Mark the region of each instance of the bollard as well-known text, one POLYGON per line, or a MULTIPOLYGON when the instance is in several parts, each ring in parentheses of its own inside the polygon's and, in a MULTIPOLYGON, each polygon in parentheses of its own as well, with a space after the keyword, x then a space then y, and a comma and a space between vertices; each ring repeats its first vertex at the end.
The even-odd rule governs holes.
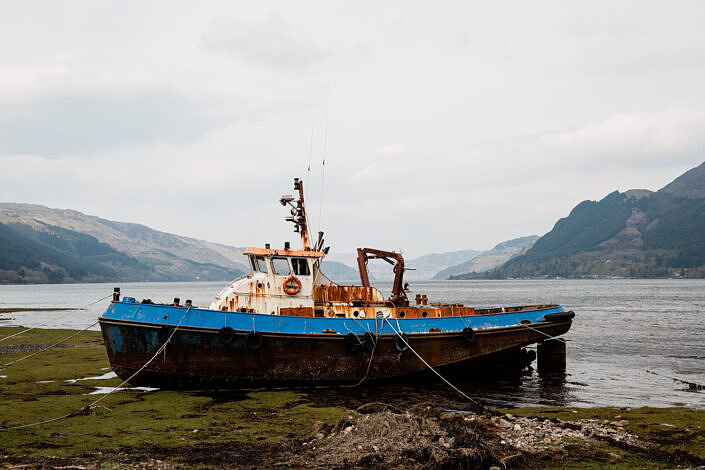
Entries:
POLYGON ((537 345, 538 372, 565 372, 566 368, 566 345, 563 341, 555 340, 548 340, 537 345))

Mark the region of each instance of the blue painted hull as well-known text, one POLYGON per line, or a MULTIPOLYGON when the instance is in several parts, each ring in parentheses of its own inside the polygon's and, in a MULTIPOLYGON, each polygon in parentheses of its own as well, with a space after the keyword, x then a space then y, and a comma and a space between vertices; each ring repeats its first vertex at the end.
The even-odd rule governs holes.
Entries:
POLYGON ((362 334, 366 332, 394 335, 393 327, 407 334, 423 334, 434 328, 442 332, 460 332, 466 327, 474 330, 518 326, 522 322, 534 324, 544 321, 546 314, 565 312, 561 307, 523 312, 455 317, 398 319, 391 319, 392 327, 385 321, 372 318, 359 319, 345 318, 322 318, 283 316, 263 314, 217 311, 206 309, 192 308, 187 312, 187 308, 163 305, 117 302, 111 304, 102 318, 161 325, 176 326, 182 320, 181 326, 214 329, 228 327, 238 331, 254 331, 266 333, 323 334, 324 330, 334 330, 338 334, 344 335, 349 333, 362 334))
POLYGON ((112 367, 125 380, 152 358, 160 347, 170 338, 168 346, 131 383, 164 387, 181 386, 195 387, 221 385, 244 387, 260 384, 309 384, 358 382, 365 374, 369 365, 369 380, 390 378, 421 372, 425 367, 399 340, 394 330, 402 332, 413 349, 434 367, 462 366, 504 351, 514 350, 568 331, 572 316, 559 307, 517 312, 457 317, 390 319, 314 318, 217 311, 205 309, 122 302, 113 302, 99 320, 112 367))

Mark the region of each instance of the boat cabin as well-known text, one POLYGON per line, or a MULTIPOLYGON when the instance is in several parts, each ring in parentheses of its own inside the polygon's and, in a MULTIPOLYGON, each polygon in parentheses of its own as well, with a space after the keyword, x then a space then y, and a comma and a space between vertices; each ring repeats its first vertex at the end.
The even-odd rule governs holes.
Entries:
POLYGON ((291 207, 291 216, 285 219, 295 224, 294 231, 300 234, 302 241, 302 250, 292 250, 288 241, 282 249, 272 249, 268 244, 263 248, 249 247, 245 251, 252 273, 235 280, 223 289, 210 306, 211 310, 277 315, 340 318, 423 318, 498 313, 493 309, 478 310, 458 304, 430 304, 425 295, 415 295, 415 305, 411 306, 407 297, 408 285, 403 283, 404 261, 401 253, 365 248, 358 248, 358 264, 362 285, 343 286, 330 281, 320 269, 321 262, 329 248, 323 248, 323 233, 319 232, 315 246, 310 246, 304 201, 303 184, 299 179, 295 179, 294 186, 299 193, 298 199, 288 195, 281 198, 281 205, 291 207), (370 285, 367 270, 367 262, 372 259, 381 259, 394 266, 395 277, 391 295, 387 300, 379 290, 370 285))

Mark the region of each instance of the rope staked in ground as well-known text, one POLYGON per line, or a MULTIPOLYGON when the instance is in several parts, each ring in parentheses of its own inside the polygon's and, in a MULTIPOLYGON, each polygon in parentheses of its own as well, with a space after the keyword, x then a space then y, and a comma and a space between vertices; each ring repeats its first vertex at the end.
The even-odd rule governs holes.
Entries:
POLYGON ((122 387, 136 376, 150 364, 160 353, 164 351, 176 332, 183 322, 192 307, 188 307, 181 319, 170 335, 164 343, 146 363, 126 380, 109 392, 101 397, 97 400, 86 407, 90 409, 94 408, 97 404, 122 387))
POLYGON ((390 327, 409 349, 409 350, 413 352, 420 361, 448 385, 462 396, 472 403, 480 410, 484 411, 485 407, 481 404, 475 400, 470 397, 449 381, 438 372, 415 351, 399 331, 398 332, 386 317, 384 319, 390 327))
MULTIPOLYGON (((632 369, 669 379, 678 382, 688 385, 691 389, 698 390, 705 390, 705 385, 692 382, 688 381, 678 378, 659 373, 648 369, 644 369, 636 367, 630 366, 626 366, 632 369)), ((522 325, 527 328, 543 335, 547 337, 548 340, 557 340, 567 344, 566 340, 562 338, 552 336, 537 329, 531 327, 527 325, 522 325)), ((586 348, 582 348, 578 346, 571 345, 571 347, 588 352, 589 352, 586 348)))
POLYGON ((81 330, 78 331, 45 348, 25 356, 17 359, 8 363, 0 365, 0 371, 11 365, 29 358, 41 353, 52 349, 56 347, 66 341, 91 328, 96 325, 99 321, 95 321, 95 322, 81 330))
POLYGON ((33 327, 31 327, 21 331, 2 338, 0 338, 0 342, 2 342, 13 337, 20 335, 32 330, 36 329, 63 318, 72 314, 77 310, 83 310, 99 302, 112 297, 112 294, 92 302, 82 307, 70 311, 55 318, 50 319, 45 322, 33 327))
POLYGON ((137 371, 122 383, 106 394, 80 410, 57 417, 33 423, 8 427, 4 428, 0 428, 0 432, 5 431, 30 427, 46 424, 75 416, 86 415, 90 414, 92 409, 96 408, 100 402, 119 389, 143 370, 164 350, 171 340, 176 332, 183 322, 192 307, 188 307, 181 319, 168 338, 149 360, 137 371))

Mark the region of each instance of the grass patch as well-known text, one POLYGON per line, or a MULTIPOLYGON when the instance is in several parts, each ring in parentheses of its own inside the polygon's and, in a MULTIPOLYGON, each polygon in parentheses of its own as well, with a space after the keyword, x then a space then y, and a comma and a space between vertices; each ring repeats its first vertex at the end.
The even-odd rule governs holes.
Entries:
MULTIPOLYGON (((156 392, 120 391, 111 395, 90 415, 76 416, 39 426, 0 432, 0 451, 6 456, 39 458, 43 456, 72 457, 111 455, 131 453, 142 460, 146 447, 175 460, 183 457, 178 449, 212 448, 226 443, 240 448, 271 446, 286 438, 310 435, 315 421, 334 423, 345 411, 341 407, 317 407, 302 393, 291 391, 258 391, 246 392, 225 390, 221 391, 160 391, 156 392)), ((44 352, 8 367, 0 372, 6 378, 0 378, 0 428, 32 423, 77 411, 95 401, 99 395, 87 395, 98 386, 115 386, 122 382, 118 378, 103 380, 86 380, 70 383, 65 380, 103 375, 109 365, 100 333, 87 331, 68 341, 69 347, 44 352)), ((70 330, 45 330, 37 329, 4 341, 1 346, 52 344, 75 332, 70 330)), ((0 354, 0 363, 4 364, 30 353, 0 354)), ((0 338, 21 330, 17 328, 0 328, 0 338)))
MULTIPOLYGON (((267 467, 276 461, 278 448, 292 445, 292 439, 310 437, 316 421, 332 425, 344 414, 345 408, 337 406, 317 406, 306 393, 292 390, 261 390, 163 391, 148 393, 133 390, 117 392, 106 398, 92 414, 75 416, 39 426, 0 432, 0 450, 7 464, 43 467, 75 465, 98 466, 116 463, 129 467, 142 466, 155 459, 162 463, 155 466, 177 465, 186 468, 216 468, 239 466, 267 467)), ((527 468, 543 469, 652 468, 705 465, 705 411, 682 408, 638 408, 625 410, 608 408, 551 408, 535 407, 500 411, 521 416, 575 421, 580 419, 627 420, 625 429, 653 443, 654 448, 644 453, 607 442, 570 442, 565 449, 549 448, 526 464, 527 468)), ((99 396, 88 394, 100 386, 117 386, 121 379, 66 381, 103 375, 109 366, 101 333, 87 330, 67 341, 64 347, 40 353, 0 371, 0 395, 0 428, 32 423, 77 411, 95 401, 99 396)), ((76 332, 72 330, 53 330, 35 329, 0 343, 0 365, 31 354, 20 349, 53 344, 76 332)), ((0 327, 0 339, 24 329, 20 327, 0 327)))

